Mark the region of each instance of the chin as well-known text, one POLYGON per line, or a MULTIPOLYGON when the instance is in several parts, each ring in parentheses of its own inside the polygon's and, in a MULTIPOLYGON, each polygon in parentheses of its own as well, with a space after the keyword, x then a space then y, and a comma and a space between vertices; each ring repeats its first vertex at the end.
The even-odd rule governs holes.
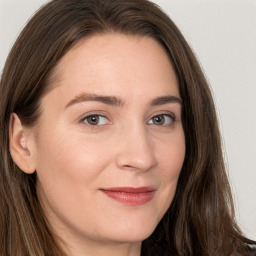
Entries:
POLYGON ((122 243, 132 243, 141 242, 149 237, 154 231, 157 225, 157 223, 150 223, 150 220, 145 226, 145 223, 141 224, 139 223, 133 224, 126 222, 117 224, 117 223, 111 227, 111 229, 106 230, 102 230, 110 240, 116 241, 122 243))

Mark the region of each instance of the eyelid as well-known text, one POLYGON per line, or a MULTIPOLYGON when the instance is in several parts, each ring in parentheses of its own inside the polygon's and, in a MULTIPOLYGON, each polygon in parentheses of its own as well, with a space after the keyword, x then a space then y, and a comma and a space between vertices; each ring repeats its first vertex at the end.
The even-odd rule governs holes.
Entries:
POLYGON ((100 110, 95 110, 91 111, 85 112, 78 117, 77 120, 80 121, 91 116, 102 116, 107 118, 108 119, 109 119, 108 115, 109 114, 104 111, 100 110))
POLYGON ((165 115, 169 116, 175 119, 176 119, 176 114, 174 112, 166 110, 161 110, 163 111, 159 110, 161 111, 157 111, 150 115, 149 119, 150 119, 156 116, 165 115))

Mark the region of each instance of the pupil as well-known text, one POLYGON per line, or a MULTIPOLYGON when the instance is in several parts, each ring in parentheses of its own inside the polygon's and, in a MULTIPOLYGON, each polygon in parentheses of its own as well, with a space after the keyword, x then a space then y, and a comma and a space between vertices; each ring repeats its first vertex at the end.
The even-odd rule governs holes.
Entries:
POLYGON ((97 116, 91 116, 88 121, 90 124, 94 125, 98 123, 99 119, 99 117, 97 116))
POLYGON ((162 124, 164 123, 164 118, 161 116, 156 116, 154 119, 155 124, 159 124, 157 125, 162 124))

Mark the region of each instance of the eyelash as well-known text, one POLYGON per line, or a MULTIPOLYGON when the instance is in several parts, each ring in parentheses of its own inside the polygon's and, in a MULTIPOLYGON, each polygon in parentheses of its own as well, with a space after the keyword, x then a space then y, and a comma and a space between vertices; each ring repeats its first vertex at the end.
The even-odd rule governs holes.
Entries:
MULTIPOLYGON (((154 117, 150 118, 150 121, 146 122, 150 125, 163 126, 172 126, 173 124, 176 120, 176 118, 174 114, 169 114, 162 113, 164 114, 160 114, 153 116, 154 117), (158 117, 165 117, 165 122, 167 117, 171 119, 171 124, 154 124, 152 120, 158 117), (152 123, 148 123, 151 122, 152 121, 152 123)), ((109 124, 109 123, 98 125, 100 124, 92 124, 88 123, 88 119, 93 117, 100 118, 105 118, 107 121, 107 117, 102 115, 96 114, 93 114, 86 116, 81 119, 81 122, 85 123, 85 124, 91 128, 98 128, 109 124)))

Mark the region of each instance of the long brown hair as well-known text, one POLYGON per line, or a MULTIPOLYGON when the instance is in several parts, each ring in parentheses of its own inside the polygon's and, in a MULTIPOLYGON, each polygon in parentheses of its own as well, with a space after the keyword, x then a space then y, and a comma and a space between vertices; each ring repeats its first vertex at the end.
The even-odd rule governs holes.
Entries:
POLYGON ((199 65, 192 51, 178 29, 168 16, 161 11, 156 5, 146 0, 53 0, 41 8, 28 23, 21 33, 13 47, 6 62, 2 75, 0 85, 0 189, 1 193, 0 202, 0 247, 1 255, 28 255, 32 256, 65 255, 56 242, 56 238, 45 217, 36 194, 36 174, 29 175, 22 172, 12 160, 9 151, 8 129, 11 113, 17 113, 23 124, 29 126, 34 126, 40 115, 40 99, 50 89, 51 79, 56 65, 69 49, 81 39, 90 35, 111 32, 139 36, 146 36, 156 39, 165 49, 175 69, 178 78, 180 93, 183 100, 183 111, 182 116, 186 142, 186 155, 173 202, 165 215, 152 235, 142 245, 142 255, 191 255, 219 256, 230 255, 234 250, 243 253, 247 250, 246 243, 251 242, 243 237, 234 220, 234 210, 231 193, 223 161, 220 136, 213 100, 207 83, 199 65))

